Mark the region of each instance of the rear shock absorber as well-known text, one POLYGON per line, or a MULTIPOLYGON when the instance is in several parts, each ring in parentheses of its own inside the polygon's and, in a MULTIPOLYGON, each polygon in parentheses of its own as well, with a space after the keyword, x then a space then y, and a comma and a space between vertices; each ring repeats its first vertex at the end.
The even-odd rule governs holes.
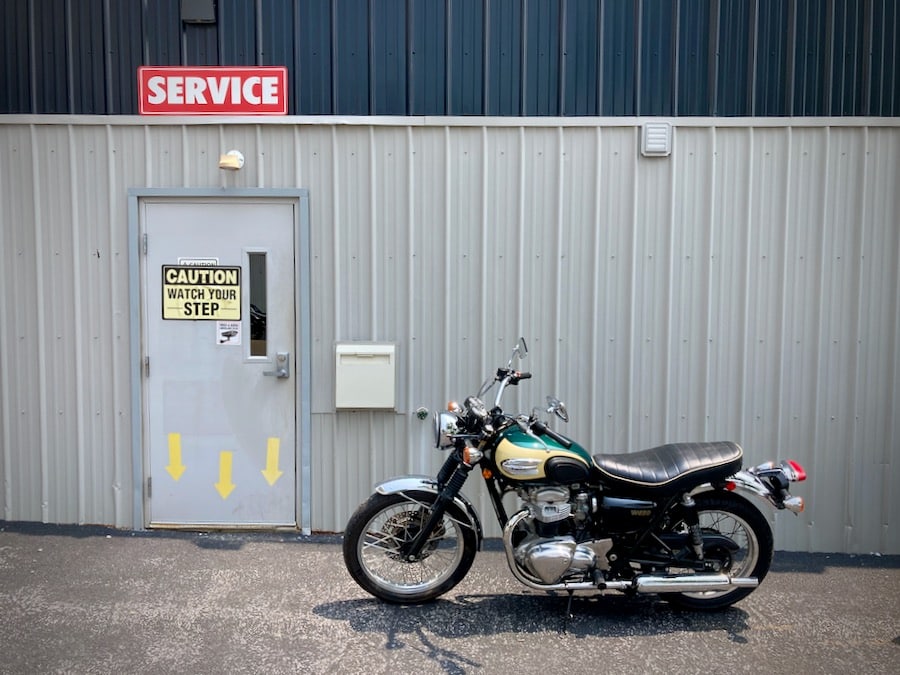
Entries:
POLYGON ((685 522, 688 526, 691 544, 696 558, 701 561, 704 560, 702 535, 695 502, 689 493, 685 493, 682 498, 681 503, 685 510, 685 522))

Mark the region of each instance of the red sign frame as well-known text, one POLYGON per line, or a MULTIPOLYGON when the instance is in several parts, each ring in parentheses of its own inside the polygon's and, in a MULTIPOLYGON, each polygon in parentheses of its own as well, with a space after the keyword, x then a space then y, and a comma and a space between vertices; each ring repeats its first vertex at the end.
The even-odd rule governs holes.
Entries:
POLYGON ((139 111, 141 115, 287 115, 287 68, 283 66, 222 67, 140 66, 138 73, 139 111))

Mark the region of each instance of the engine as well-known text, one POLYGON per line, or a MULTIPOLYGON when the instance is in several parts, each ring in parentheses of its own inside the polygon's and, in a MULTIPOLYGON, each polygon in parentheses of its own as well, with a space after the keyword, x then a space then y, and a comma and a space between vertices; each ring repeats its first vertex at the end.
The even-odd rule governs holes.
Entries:
POLYGON ((609 568, 607 554, 613 545, 611 539, 593 540, 577 542, 575 536, 579 524, 588 518, 596 508, 596 500, 586 493, 555 486, 520 488, 519 495, 528 514, 520 522, 524 536, 515 544, 513 554, 518 565, 536 580, 548 584, 555 584, 566 578, 574 577, 583 578, 592 574, 594 570, 605 570, 609 568))

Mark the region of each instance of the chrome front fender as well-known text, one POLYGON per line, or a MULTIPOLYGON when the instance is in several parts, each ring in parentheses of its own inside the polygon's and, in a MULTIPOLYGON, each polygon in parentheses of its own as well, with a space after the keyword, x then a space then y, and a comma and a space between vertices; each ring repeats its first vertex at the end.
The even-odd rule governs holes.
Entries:
MULTIPOLYGON (((381 495, 400 494, 415 502, 415 498, 409 497, 408 493, 417 491, 426 492, 437 495, 440 491, 437 483, 432 477, 412 475, 392 478, 375 485, 375 491, 381 495)), ((477 541, 477 549, 481 549, 483 537, 483 528, 476 510, 471 503, 461 492, 454 497, 453 501, 460 511, 468 516, 468 522, 461 522, 460 525, 471 528, 475 532, 477 541)))

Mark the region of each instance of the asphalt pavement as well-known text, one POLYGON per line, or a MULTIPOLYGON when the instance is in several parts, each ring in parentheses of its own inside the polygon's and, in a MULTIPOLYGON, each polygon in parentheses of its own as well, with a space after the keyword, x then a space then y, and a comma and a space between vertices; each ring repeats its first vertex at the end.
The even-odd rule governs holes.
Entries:
POLYGON ((394 673, 785 673, 900 673, 900 556, 776 553, 773 571, 750 597, 718 614, 677 611, 655 596, 628 597, 614 593, 576 597, 571 618, 566 615, 567 596, 537 593, 521 586, 511 576, 497 541, 488 541, 467 578, 446 596, 425 606, 387 606, 367 596, 344 571, 338 536, 244 533, 125 532, 94 527, 65 527, 0 521, 0 673, 394 673))

